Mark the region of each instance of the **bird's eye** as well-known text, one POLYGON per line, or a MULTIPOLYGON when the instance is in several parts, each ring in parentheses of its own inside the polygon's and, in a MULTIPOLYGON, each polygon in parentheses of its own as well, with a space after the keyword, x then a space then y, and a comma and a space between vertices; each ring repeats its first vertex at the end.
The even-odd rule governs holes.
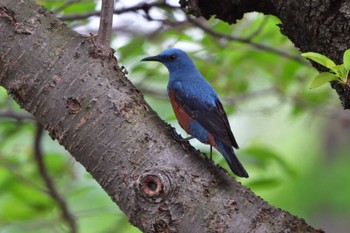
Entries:
POLYGON ((175 55, 171 55, 170 58, 171 60, 175 60, 176 58, 176 56, 175 55))

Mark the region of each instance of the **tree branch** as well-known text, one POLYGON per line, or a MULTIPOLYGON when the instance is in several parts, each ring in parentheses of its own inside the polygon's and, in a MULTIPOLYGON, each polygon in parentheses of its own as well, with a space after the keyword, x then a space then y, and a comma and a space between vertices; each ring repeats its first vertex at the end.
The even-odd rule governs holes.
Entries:
MULTIPOLYGON (((268 46, 262 44, 256 43, 251 40, 253 36, 259 32, 267 21, 267 19, 264 19, 257 31, 245 38, 236 37, 234 36, 217 32, 199 20, 194 19, 190 17, 187 17, 188 20, 183 22, 172 22, 166 19, 159 20, 151 18, 148 13, 151 8, 156 7, 165 7, 169 9, 181 9, 181 8, 167 4, 166 2, 157 2, 149 4, 145 3, 134 6, 127 8, 116 10, 114 10, 114 14, 121 14, 127 12, 134 12, 139 10, 143 10, 146 14, 148 20, 161 22, 162 23, 166 23, 171 25, 185 23, 188 21, 194 25, 210 35, 215 38, 221 38, 226 39, 230 41, 237 41, 242 43, 249 44, 256 49, 276 54, 280 56, 288 58, 305 65, 309 64, 306 60, 301 58, 300 56, 294 55, 289 54, 281 50, 268 46)), ((88 12, 90 13, 72 15, 59 17, 62 21, 85 19, 92 16, 98 16, 102 13, 99 10, 94 12, 88 12)))
POLYGON ((97 38, 97 43, 100 47, 101 45, 102 52, 104 56, 108 56, 111 54, 111 50, 110 46, 112 31, 113 16, 114 4, 114 0, 102 0, 101 14, 100 19, 100 23, 97 38))
POLYGON ((35 119, 32 115, 26 112, 20 113, 21 112, 16 112, 12 110, 6 110, 8 111, 4 111, 0 112, 0 118, 8 118, 13 119, 17 121, 21 121, 26 120, 34 121, 35 119))
MULTIPOLYGON (((145 12, 148 12, 151 8, 158 7, 164 7, 174 9, 180 9, 179 7, 173 6, 169 4, 168 5, 165 1, 163 2, 145 3, 139 4, 134 6, 121 9, 112 10, 114 14, 122 14, 128 12, 135 12, 141 10, 145 12)), ((91 12, 80 14, 74 14, 57 17, 63 21, 83 20, 93 16, 99 16, 101 15, 101 11, 93 11, 95 12, 91 12)))
POLYGON ((220 33, 214 30, 199 20, 189 17, 188 16, 188 21, 192 23, 213 37, 226 39, 232 41, 237 41, 243 43, 248 44, 257 49, 260 50, 276 54, 282 57, 284 57, 295 61, 302 64, 306 65, 309 63, 303 59, 298 55, 292 55, 287 53, 283 51, 266 45, 253 42, 249 37, 247 38, 242 38, 226 34, 220 33))
POLYGON ((48 193, 51 197, 57 204, 59 207, 61 211, 62 219, 66 222, 69 227, 70 231, 70 233, 75 233, 77 232, 77 228, 75 219, 73 215, 71 214, 65 201, 60 195, 55 186, 53 181, 50 176, 45 165, 43 155, 41 148, 41 140, 43 132, 43 128, 41 124, 37 122, 36 127, 36 132, 34 144, 34 155, 35 161, 38 167, 39 173, 43 180, 47 188, 48 193))

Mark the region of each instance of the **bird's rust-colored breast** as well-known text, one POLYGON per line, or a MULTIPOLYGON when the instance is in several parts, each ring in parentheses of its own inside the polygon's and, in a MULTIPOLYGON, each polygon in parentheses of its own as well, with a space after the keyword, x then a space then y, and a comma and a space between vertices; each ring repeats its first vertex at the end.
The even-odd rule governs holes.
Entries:
POLYGON ((186 113, 182 106, 176 102, 175 98, 175 94, 173 90, 171 88, 169 94, 171 104, 174 111, 176 117, 180 125, 186 132, 190 134, 189 125, 191 120, 192 120, 190 116, 186 113))

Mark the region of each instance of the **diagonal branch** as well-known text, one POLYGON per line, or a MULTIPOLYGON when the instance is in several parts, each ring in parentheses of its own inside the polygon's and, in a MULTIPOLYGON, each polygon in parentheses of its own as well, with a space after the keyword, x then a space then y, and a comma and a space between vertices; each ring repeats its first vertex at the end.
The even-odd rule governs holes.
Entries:
POLYGON ((285 52, 272 47, 257 43, 253 42, 250 38, 242 38, 226 34, 220 33, 214 30, 207 25, 201 22, 200 20, 189 17, 187 17, 189 22, 190 22, 198 27, 213 37, 218 38, 223 38, 232 41, 237 41, 242 43, 249 44, 257 49, 268 52, 276 54, 280 56, 288 58, 300 63, 306 65, 310 64, 308 62, 297 55, 292 55, 285 52))
POLYGON ((41 124, 37 122, 36 127, 36 132, 34 144, 34 155, 35 161, 37 164, 40 175, 45 183, 46 186, 48 190, 48 193, 51 197, 58 205, 61 211, 62 219, 66 222, 70 229, 70 233, 75 233, 77 232, 77 228, 75 218, 69 210, 67 204, 63 198, 61 197, 56 188, 48 172, 44 162, 43 154, 41 148, 41 140, 43 132, 43 128, 41 124))

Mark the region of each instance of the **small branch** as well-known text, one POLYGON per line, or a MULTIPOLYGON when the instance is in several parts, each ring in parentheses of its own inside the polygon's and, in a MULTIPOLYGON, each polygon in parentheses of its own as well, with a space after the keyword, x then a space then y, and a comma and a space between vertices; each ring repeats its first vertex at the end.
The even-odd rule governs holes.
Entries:
POLYGON ((37 121, 36 128, 36 132, 34 146, 34 155, 35 161, 37 164, 40 175, 44 181, 46 186, 48 190, 48 193, 51 197, 58 205, 61 210, 62 219, 66 222, 70 229, 70 233, 76 233, 77 231, 76 220, 75 222, 74 216, 70 212, 68 208, 67 204, 63 198, 61 197, 56 188, 48 172, 44 162, 43 154, 41 148, 41 140, 43 132, 43 128, 41 124, 37 121))
MULTIPOLYGON (((261 96, 270 95, 274 95, 278 94, 275 87, 271 87, 263 89, 262 89, 246 93, 239 94, 234 96, 227 96, 224 98, 222 98, 222 103, 225 105, 238 105, 242 104, 242 102, 251 100, 255 98, 257 99, 263 97, 261 96)), ((170 99, 168 96, 165 92, 146 87, 142 85, 136 85, 136 86, 142 93, 158 100, 166 101, 170 99)))
MULTIPOLYGON (((149 3, 138 4, 138 5, 126 8, 114 10, 113 11, 114 14, 122 14, 128 12, 137 12, 138 10, 142 10, 146 12, 148 12, 151 8, 156 7, 164 7, 172 9, 180 9, 180 7, 172 6, 163 2, 156 2, 147 4, 149 3)), ((90 12, 81 14, 75 14, 58 17, 60 20, 65 21, 81 20, 94 16, 99 16, 101 15, 101 11, 92 11, 94 12, 90 12)))
POLYGON ((110 46, 112 31, 113 16, 114 4, 114 0, 102 0, 101 14, 100 19, 100 23, 97 38, 97 44, 102 47, 102 52, 105 56, 109 56, 111 52, 110 46))
POLYGON ((5 111, 1 112, 0 113, 0 118, 9 118, 13 119, 17 121, 21 121, 26 120, 34 121, 35 119, 31 114, 25 113, 21 113, 10 110, 5 111))
MULTIPOLYGON (((237 41, 243 43, 249 44, 257 49, 265 51, 276 54, 283 57, 290 59, 305 65, 308 65, 308 62, 296 55, 292 55, 280 50, 276 49, 272 47, 250 41, 253 35, 260 32, 260 31, 266 23, 267 19, 264 19, 257 31, 253 34, 245 38, 236 37, 231 35, 219 33, 214 30, 207 25, 203 24, 200 20, 194 19, 190 17, 187 17, 189 22, 198 27, 213 37, 218 38, 223 38, 232 41, 237 41)), ((138 5, 122 9, 114 10, 113 13, 116 14, 121 14, 127 12, 135 12, 139 10, 143 10, 149 18, 146 19, 151 20, 157 21, 149 17, 148 13, 151 8, 156 7, 160 7, 158 8, 165 7, 171 9, 181 9, 180 7, 174 6, 168 4, 164 1, 165 2, 158 2, 147 4, 148 3, 138 4, 138 5)), ((65 21, 78 20, 85 19, 92 16, 98 16, 103 13, 99 11, 94 11, 96 12, 91 12, 83 14, 78 14, 60 17, 61 20, 65 21)), ((101 19, 102 22, 102 16, 101 19)), ((158 20, 159 21, 163 20, 158 20)))
POLYGON ((56 14, 62 11, 71 5, 75 3, 77 3, 81 1, 82 0, 67 0, 65 3, 53 11, 54 14, 56 14))
POLYGON ((277 55, 288 58, 295 61, 305 65, 306 65, 310 64, 299 56, 292 55, 280 50, 261 44, 256 43, 251 41, 250 39, 237 37, 231 35, 225 34, 220 33, 214 30, 207 25, 202 23, 200 20, 194 19, 190 17, 187 17, 189 22, 190 22, 204 31, 213 37, 218 38, 223 38, 232 41, 237 41, 243 43, 249 44, 256 48, 257 49, 277 54, 277 55))

